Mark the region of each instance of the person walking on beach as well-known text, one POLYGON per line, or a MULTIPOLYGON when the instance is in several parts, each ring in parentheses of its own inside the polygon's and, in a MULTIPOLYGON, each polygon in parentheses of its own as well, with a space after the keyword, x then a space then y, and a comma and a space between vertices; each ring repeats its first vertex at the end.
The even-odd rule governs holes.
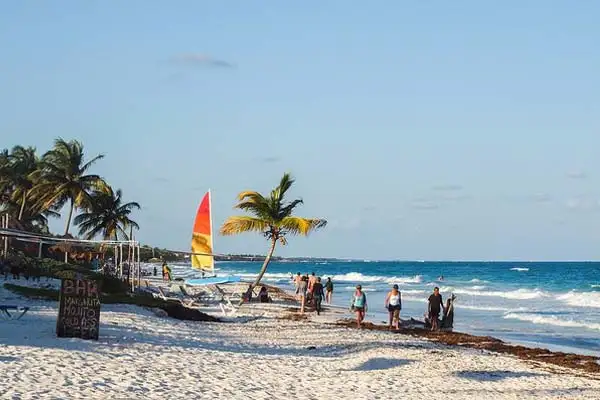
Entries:
POLYGON ((364 319, 367 308, 367 301, 366 296, 364 292, 362 292, 362 285, 358 284, 352 298, 351 309, 353 311, 356 313, 357 321, 357 327, 360 328, 361 324, 364 319))
POLYGON ((332 295, 333 291, 333 282, 332 282, 330 277, 328 277, 326 282, 325 284, 326 294, 325 299, 326 297, 326 302, 328 305, 331 304, 332 295))
POLYGON ((439 315, 441 310, 444 310, 443 300, 438 287, 435 287, 432 295, 430 295, 428 299, 429 307, 428 305, 429 317, 432 326, 431 330, 434 331, 438 330, 438 321, 439 315))
POLYGON ((400 321, 401 299, 401 294, 398 289, 398 285, 394 283, 392 290, 386 295, 384 306, 388 309, 389 315, 389 327, 391 330, 392 324, 397 331, 399 329, 400 321))
POLYGON ((324 295, 323 288, 320 277, 319 276, 314 284, 313 283, 312 290, 312 297, 314 302, 317 315, 320 315, 321 310, 321 306, 324 295))
POLYGON ((304 277, 302 277, 299 283, 297 290, 297 294, 299 298, 301 305, 300 313, 303 314, 304 312, 306 302, 306 298, 308 282, 308 278, 304 277))
POLYGON ((295 288, 295 294, 297 295, 299 294, 298 289, 299 291, 299 285, 302 278, 300 272, 297 272, 297 275, 294 277, 292 277, 292 280, 294 284, 295 288))

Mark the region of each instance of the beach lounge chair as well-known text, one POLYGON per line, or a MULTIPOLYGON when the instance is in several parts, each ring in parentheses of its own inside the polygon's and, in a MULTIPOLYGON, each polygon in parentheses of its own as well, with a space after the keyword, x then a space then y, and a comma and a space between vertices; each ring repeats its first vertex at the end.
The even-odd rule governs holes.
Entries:
POLYGON ((24 307, 12 305, 0 305, 0 315, 2 319, 9 320, 18 320, 26 314, 30 307, 24 307), (10 313, 13 312, 14 314, 10 313))
POLYGON ((199 293, 190 293, 183 284, 178 286, 180 292, 184 295, 189 308, 190 307, 196 305, 206 304, 211 302, 220 301, 214 294, 209 292, 203 291, 199 293))
POLYGON ((218 302, 220 308, 224 316, 230 316, 236 313, 239 307, 236 307, 231 300, 235 300, 235 294, 229 294, 224 291, 218 284, 213 284, 204 286, 212 300, 218 302))
POLYGON ((183 293, 179 292, 179 293, 175 292, 174 294, 172 290, 169 290, 167 293, 163 287, 158 286, 157 289, 158 293, 154 294, 155 296, 163 300, 168 301, 177 301, 181 303, 187 307, 192 307, 195 301, 195 299, 187 297, 183 293))

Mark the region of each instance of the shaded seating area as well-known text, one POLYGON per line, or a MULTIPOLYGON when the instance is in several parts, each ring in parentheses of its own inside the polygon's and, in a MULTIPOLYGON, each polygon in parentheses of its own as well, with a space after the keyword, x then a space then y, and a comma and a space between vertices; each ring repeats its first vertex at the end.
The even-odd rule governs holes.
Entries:
POLYGON ((26 314, 30 307, 25 307, 13 305, 0 305, 0 318, 7 320, 18 320, 22 318, 26 314))

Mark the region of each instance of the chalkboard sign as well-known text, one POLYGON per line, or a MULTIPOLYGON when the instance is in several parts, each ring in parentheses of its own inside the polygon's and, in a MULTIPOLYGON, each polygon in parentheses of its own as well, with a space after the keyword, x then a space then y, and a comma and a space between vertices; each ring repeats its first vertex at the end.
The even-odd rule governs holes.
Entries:
POLYGON ((94 281, 75 279, 63 279, 62 281, 59 299, 59 311, 57 323, 57 337, 73 337, 98 340, 99 330, 100 308, 100 289, 98 283, 94 281))

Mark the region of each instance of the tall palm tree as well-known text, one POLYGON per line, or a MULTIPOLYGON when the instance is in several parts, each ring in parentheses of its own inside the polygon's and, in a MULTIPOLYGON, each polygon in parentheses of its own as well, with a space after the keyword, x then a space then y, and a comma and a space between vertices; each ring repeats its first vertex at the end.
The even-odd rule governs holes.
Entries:
POLYGON ((42 168, 38 177, 38 182, 32 190, 33 194, 39 197, 42 204, 45 208, 61 209, 68 201, 69 209, 64 234, 68 235, 74 209, 90 208, 92 204, 92 192, 98 190, 105 190, 108 184, 98 175, 88 173, 90 167, 105 156, 98 155, 85 162, 83 145, 79 141, 73 140, 67 142, 62 137, 55 140, 53 149, 44 154, 41 164, 42 168))
POLYGON ((37 155, 35 147, 29 147, 15 146, 12 150, 9 156, 9 161, 5 168, 5 173, 3 173, 3 179, 0 178, 0 192, 10 187, 11 193, 11 200, 18 203, 20 206, 18 213, 17 220, 21 222, 29 198, 31 189, 35 186, 35 176, 40 166, 40 161, 37 155))
POLYGON ((139 229, 138 224, 130 218, 131 211, 141 209, 140 205, 136 202, 123 203, 121 189, 113 192, 112 188, 108 187, 101 191, 97 191, 92 194, 92 199, 91 206, 75 217, 74 223, 79 226, 79 235, 89 239, 100 236, 105 240, 117 240, 121 237, 129 240, 127 228, 134 228, 139 229))
MULTIPOLYGON (((50 217, 56 218, 60 218, 60 213, 50 209, 42 209, 40 204, 36 203, 34 199, 32 199, 23 210, 20 220, 13 220, 15 228, 27 231, 39 233, 49 233, 48 221, 50 217)), ((21 206, 20 204, 9 199, 8 201, 4 203, 0 209, 11 215, 16 215, 21 212, 21 206)))
POLYGON ((0 186, 1 184, 0 191, 0 206, 4 206, 10 197, 10 192, 9 188, 5 187, 2 183, 8 178, 10 170, 10 154, 8 149, 5 148, 0 151, 0 186))
POLYGON ((283 245, 287 244, 286 235, 298 235, 307 236, 313 231, 326 226, 327 221, 323 219, 297 217, 292 214, 298 205, 304 203, 300 198, 289 202, 285 202, 285 195, 295 182, 289 174, 285 173, 277 187, 273 189, 269 195, 265 196, 255 191, 249 191, 241 192, 238 196, 238 203, 235 208, 248 212, 254 216, 233 216, 228 218, 220 228, 220 234, 225 235, 232 235, 247 232, 258 232, 270 241, 270 247, 260 271, 255 281, 251 286, 250 290, 259 284, 268 266, 278 241, 283 245))

